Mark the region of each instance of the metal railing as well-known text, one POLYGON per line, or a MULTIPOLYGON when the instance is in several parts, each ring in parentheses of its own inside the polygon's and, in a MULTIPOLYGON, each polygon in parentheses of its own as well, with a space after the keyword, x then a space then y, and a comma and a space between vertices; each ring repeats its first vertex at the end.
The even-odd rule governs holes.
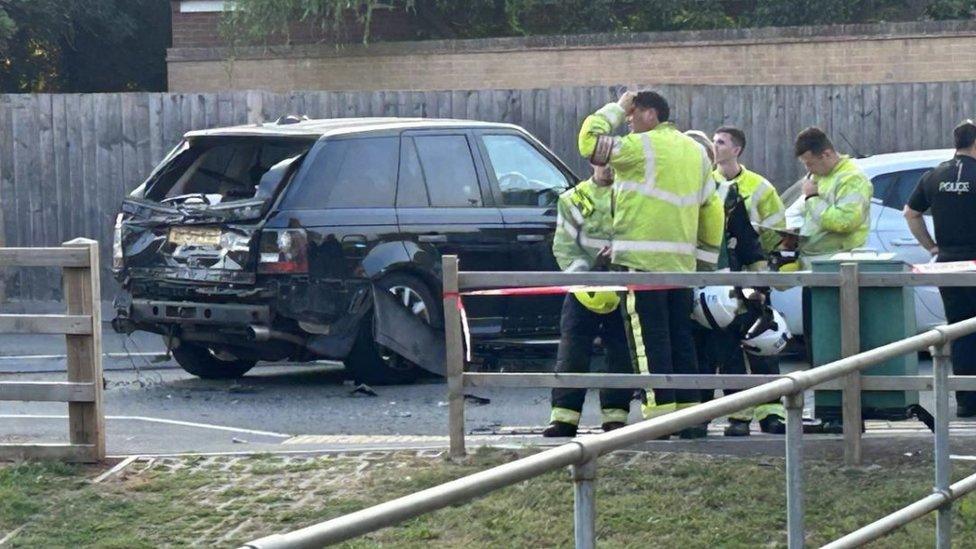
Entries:
POLYGON ((569 465, 574 486, 575 547, 586 549, 595 547, 595 499, 593 487, 597 457, 782 397, 787 411, 785 444, 788 546, 792 549, 804 547, 803 452, 802 413, 806 389, 842 387, 844 391, 845 458, 860 457, 860 390, 933 390, 935 394, 935 486, 932 494, 828 545, 833 548, 855 547, 878 538, 933 510, 937 510, 936 545, 941 549, 951 546, 951 502, 976 489, 976 474, 950 485, 949 424, 949 390, 976 390, 976 376, 951 376, 950 341, 976 332, 976 318, 938 328, 858 354, 858 286, 975 286, 975 273, 942 273, 938 274, 886 273, 858 274, 856 264, 844 264, 839 273, 458 273, 456 258, 445 258, 444 298, 450 404, 451 454, 463 454, 463 390, 467 377, 471 385, 512 386, 610 387, 743 388, 741 392, 602 434, 581 437, 563 445, 447 483, 289 533, 273 535, 250 542, 245 547, 256 549, 318 547, 343 541, 449 506, 461 503, 569 465), (501 286, 496 282, 502 274, 506 288, 570 284, 593 285, 653 284, 681 286, 735 285, 746 286, 829 286, 840 287, 844 358, 816 368, 780 376, 679 376, 615 374, 466 374, 459 322, 459 289, 501 286), (885 360, 929 349, 933 357, 933 376, 871 376, 861 379, 860 372, 885 360))

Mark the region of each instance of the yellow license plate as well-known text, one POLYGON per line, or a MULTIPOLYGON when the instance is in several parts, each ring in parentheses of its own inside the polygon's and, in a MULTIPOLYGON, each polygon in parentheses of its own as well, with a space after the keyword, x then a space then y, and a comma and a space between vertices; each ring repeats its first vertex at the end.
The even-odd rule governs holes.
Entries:
POLYGON ((183 227, 172 227, 169 231, 168 238, 169 242, 176 245, 205 246, 219 246, 220 242, 221 232, 219 228, 183 227))

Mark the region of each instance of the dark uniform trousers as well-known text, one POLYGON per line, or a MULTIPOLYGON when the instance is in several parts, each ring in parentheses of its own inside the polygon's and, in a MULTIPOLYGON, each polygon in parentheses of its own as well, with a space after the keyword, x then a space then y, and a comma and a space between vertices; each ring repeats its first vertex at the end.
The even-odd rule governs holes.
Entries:
MULTIPOLYGON (((606 364, 609 373, 633 373, 633 369, 621 315, 616 311, 606 314, 598 314, 586 308, 571 294, 567 294, 562 309, 560 326, 561 332, 555 369, 556 373, 588 373, 591 369, 591 357, 595 338, 600 337, 606 352, 606 364)), ((626 422, 633 389, 601 389, 599 393, 601 406, 607 421, 606 410, 624 410, 621 421, 626 422)), ((551 397, 552 407, 581 412, 587 389, 554 388, 551 397)))
MULTIPOLYGON (((695 325, 694 334, 702 374, 744 375, 749 373, 759 375, 780 375, 780 361, 778 356, 761 356, 748 354, 743 351, 737 334, 730 330, 711 330, 695 325), (748 371, 746 366, 748 359, 748 371)), ((702 390, 702 403, 714 399, 714 389, 702 390)), ((737 414, 730 415, 733 419, 752 420, 752 413, 737 414)), ((730 395, 740 391, 736 389, 723 389, 723 395, 730 395)), ((779 404, 779 399, 766 403, 772 405, 779 404)))
MULTIPOLYGON (((940 289, 940 293, 944 306, 947 323, 953 323, 976 317, 976 288, 970 287, 945 287, 940 289)), ((976 375, 976 334, 971 334, 952 341, 951 356, 954 375, 976 375)), ((976 415, 976 391, 956 391, 957 404, 960 410, 968 415, 976 415)))
MULTIPOLYGON (((698 370, 695 346, 690 319, 692 307, 693 289, 678 289, 635 292, 627 292, 622 306, 629 340, 635 364, 639 372, 645 374, 695 374, 698 370)), ((700 402, 700 389, 655 389, 648 393, 644 409, 645 419, 700 402)))

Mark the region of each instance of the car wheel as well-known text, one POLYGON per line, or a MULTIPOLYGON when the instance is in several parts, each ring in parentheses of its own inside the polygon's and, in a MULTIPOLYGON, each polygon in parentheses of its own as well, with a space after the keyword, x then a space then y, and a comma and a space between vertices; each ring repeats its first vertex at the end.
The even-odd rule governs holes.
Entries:
MULTIPOLYGON (((345 362, 347 368, 355 381, 372 385, 404 384, 414 381, 421 373, 421 368, 387 348, 376 343, 373 336, 371 315, 363 321, 355 343, 345 362)), ((426 284, 417 277, 399 273, 394 273, 383 278, 377 283, 393 294, 414 314, 435 328, 441 328, 443 324, 439 304, 426 284)))
POLYGON ((235 379, 241 377, 256 365, 256 361, 242 360, 225 356, 220 353, 215 353, 205 346, 183 342, 172 351, 174 358, 185 371, 191 374, 204 379, 235 379))

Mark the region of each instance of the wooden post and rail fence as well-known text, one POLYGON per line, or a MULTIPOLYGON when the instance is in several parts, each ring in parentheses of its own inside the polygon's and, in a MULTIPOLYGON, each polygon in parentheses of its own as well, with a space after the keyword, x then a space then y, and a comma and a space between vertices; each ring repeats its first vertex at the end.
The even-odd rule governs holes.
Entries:
MULTIPOLYGON (((459 272, 457 257, 444 257, 443 277, 449 420, 450 452, 453 457, 465 455, 464 408, 463 391, 468 387, 624 388, 721 389, 749 389, 783 377, 774 375, 674 374, 471 373, 464 371, 465 353, 458 301, 467 289, 506 288, 581 285, 619 286, 632 284, 684 287, 718 286, 763 287, 838 287, 842 359, 860 353, 859 287, 944 286, 976 286, 976 273, 969 272, 924 274, 907 272, 874 273, 860 272, 855 262, 841 264, 839 272, 758 273, 754 272, 636 273, 486 272, 459 272)), ((856 371, 844 378, 819 385, 817 389, 838 389, 842 391, 844 458, 848 465, 860 464, 862 460, 861 435, 862 417, 861 392, 865 390, 932 390, 932 377, 916 375, 862 375, 856 371)), ((953 378, 953 383, 968 388, 976 389, 976 379, 953 378)))
POLYGON ((66 337, 67 381, 0 381, 0 401, 66 402, 68 406, 68 443, 46 443, 0 444, 0 460, 25 459, 53 459, 76 462, 96 462, 105 458, 105 434, 102 398, 102 349, 98 242, 86 239, 76 239, 64 243, 61 247, 39 248, 0 248, 0 267, 58 267, 62 269, 63 291, 66 314, 0 314, 0 334, 62 334, 66 337))

